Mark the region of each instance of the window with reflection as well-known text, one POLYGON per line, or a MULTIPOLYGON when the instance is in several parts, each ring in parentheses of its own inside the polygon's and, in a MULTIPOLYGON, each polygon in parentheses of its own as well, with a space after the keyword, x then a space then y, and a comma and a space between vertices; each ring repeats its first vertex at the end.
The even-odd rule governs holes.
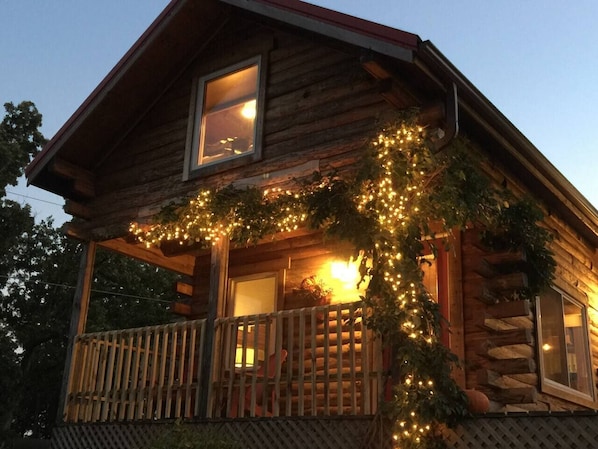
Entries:
POLYGON ((590 359, 586 309, 583 304, 555 289, 549 289, 540 296, 537 303, 541 372, 543 387, 569 392, 586 397, 593 400, 594 396, 592 375, 590 359))
POLYGON ((195 115, 190 170, 254 154, 256 150, 257 122, 259 103, 260 69, 260 58, 253 59, 202 78, 198 81, 198 91, 195 115))

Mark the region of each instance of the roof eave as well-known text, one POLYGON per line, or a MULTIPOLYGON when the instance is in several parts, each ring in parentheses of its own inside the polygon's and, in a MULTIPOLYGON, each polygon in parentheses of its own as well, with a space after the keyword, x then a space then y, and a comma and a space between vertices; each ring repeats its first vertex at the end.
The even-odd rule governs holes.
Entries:
POLYGON ((110 92, 118 82, 126 71, 130 69, 141 56, 148 45, 160 36, 160 31, 168 26, 169 19, 184 2, 172 0, 161 13, 111 70, 65 123, 26 168, 25 173, 28 184, 32 184, 43 169, 57 153, 64 144, 83 123, 90 114, 110 92))
POLYGON ((417 35, 345 14, 298 0, 220 0, 223 2, 254 13, 350 44, 377 52, 403 61, 412 62, 414 55, 421 41, 417 35))
POLYGON ((416 58, 415 63, 425 70, 439 75, 438 81, 443 78, 455 83, 460 93, 459 98, 459 106, 466 110, 474 117, 476 121, 496 138, 513 159, 517 161, 523 169, 538 181, 552 197, 551 206, 559 205, 563 212, 576 222, 578 231, 596 247, 598 247, 598 211, 570 182, 497 108, 429 41, 424 41, 421 45, 416 58))

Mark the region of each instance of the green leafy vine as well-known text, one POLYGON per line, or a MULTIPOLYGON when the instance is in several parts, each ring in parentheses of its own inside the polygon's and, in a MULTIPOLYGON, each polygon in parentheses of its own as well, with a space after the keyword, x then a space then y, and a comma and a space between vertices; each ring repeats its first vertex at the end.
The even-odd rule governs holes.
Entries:
POLYGON ((529 200, 516 200, 503 189, 495 188, 480 169, 481 163, 473 155, 478 153, 465 138, 456 139, 440 152, 434 153, 425 129, 414 121, 414 115, 405 114, 381 128, 379 134, 368 144, 360 171, 355 179, 345 179, 333 173, 326 176, 318 174, 294 192, 264 191, 254 188, 241 189, 230 187, 216 191, 204 191, 191 201, 165 209, 158 222, 149 228, 133 224, 130 230, 147 245, 158 245, 165 240, 208 245, 225 236, 238 244, 250 244, 273 234, 303 227, 318 229, 353 243, 357 250, 366 249, 374 261, 367 274, 371 279, 362 301, 371 311, 365 323, 382 338, 386 349, 392 356, 388 371, 394 385, 394 393, 382 407, 395 423, 394 438, 400 448, 431 448, 440 446, 439 425, 454 425, 468 413, 466 396, 453 379, 451 373, 459 361, 441 342, 441 315, 437 304, 424 286, 420 261, 424 251, 423 236, 431 238, 441 231, 449 248, 453 233, 473 225, 483 230, 482 240, 488 247, 498 250, 524 250, 531 268, 529 294, 536 292, 552 279, 554 261, 549 247, 550 233, 538 224, 543 218, 540 209, 529 200))

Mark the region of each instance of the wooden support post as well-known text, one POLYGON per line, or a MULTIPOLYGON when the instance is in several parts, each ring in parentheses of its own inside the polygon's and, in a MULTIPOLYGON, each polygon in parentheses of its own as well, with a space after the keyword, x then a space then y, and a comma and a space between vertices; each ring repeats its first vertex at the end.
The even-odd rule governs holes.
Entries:
POLYGON ((214 354, 219 354, 214 349, 215 319, 225 316, 225 296, 228 277, 229 242, 228 238, 222 238, 212 247, 211 260, 209 296, 203 354, 204 354, 201 367, 201 379, 199 403, 199 412, 203 418, 208 416, 209 398, 211 387, 214 360, 214 354))
POLYGON ((62 422, 65 409, 66 397, 68 393, 73 373, 73 363, 72 365, 75 337, 85 332, 91 289, 91 285, 93 280, 93 272, 96 250, 96 242, 89 241, 85 247, 81 256, 80 266, 77 285, 74 296, 72 310, 65 366, 59 400, 59 407, 57 417, 57 422, 62 422))

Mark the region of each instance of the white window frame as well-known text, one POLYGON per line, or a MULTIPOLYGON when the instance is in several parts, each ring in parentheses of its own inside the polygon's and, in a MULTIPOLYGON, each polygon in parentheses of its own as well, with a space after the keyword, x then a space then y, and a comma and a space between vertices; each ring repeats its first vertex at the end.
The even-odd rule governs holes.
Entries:
POLYGON ((260 160, 262 153, 262 129, 264 110, 265 75, 264 64, 265 56, 258 55, 197 78, 194 83, 187 136, 187 142, 185 156, 185 168, 183 176, 184 181, 202 175, 206 175, 260 160), (204 115, 204 104, 206 87, 210 82, 255 65, 257 66, 256 114, 254 124, 253 147, 252 152, 247 152, 204 164, 199 164, 199 155, 202 136, 201 135, 202 123, 204 115))
MULTIPOLYGON (((590 335, 588 321, 587 305, 582 302, 577 300, 557 287, 552 285, 551 290, 560 295, 562 308, 564 309, 564 301, 566 300, 579 307, 582 314, 583 334, 583 349, 587 358, 588 374, 591 380, 590 391, 590 395, 569 386, 545 377, 545 365, 543 349, 544 344, 542 332, 542 323, 541 294, 536 301, 536 310, 538 345, 540 386, 542 392, 556 396, 569 401, 588 406, 595 406, 596 402, 595 381, 592 364, 592 357, 590 345, 590 335)), ((563 334, 565 329, 563 326, 563 334)))

